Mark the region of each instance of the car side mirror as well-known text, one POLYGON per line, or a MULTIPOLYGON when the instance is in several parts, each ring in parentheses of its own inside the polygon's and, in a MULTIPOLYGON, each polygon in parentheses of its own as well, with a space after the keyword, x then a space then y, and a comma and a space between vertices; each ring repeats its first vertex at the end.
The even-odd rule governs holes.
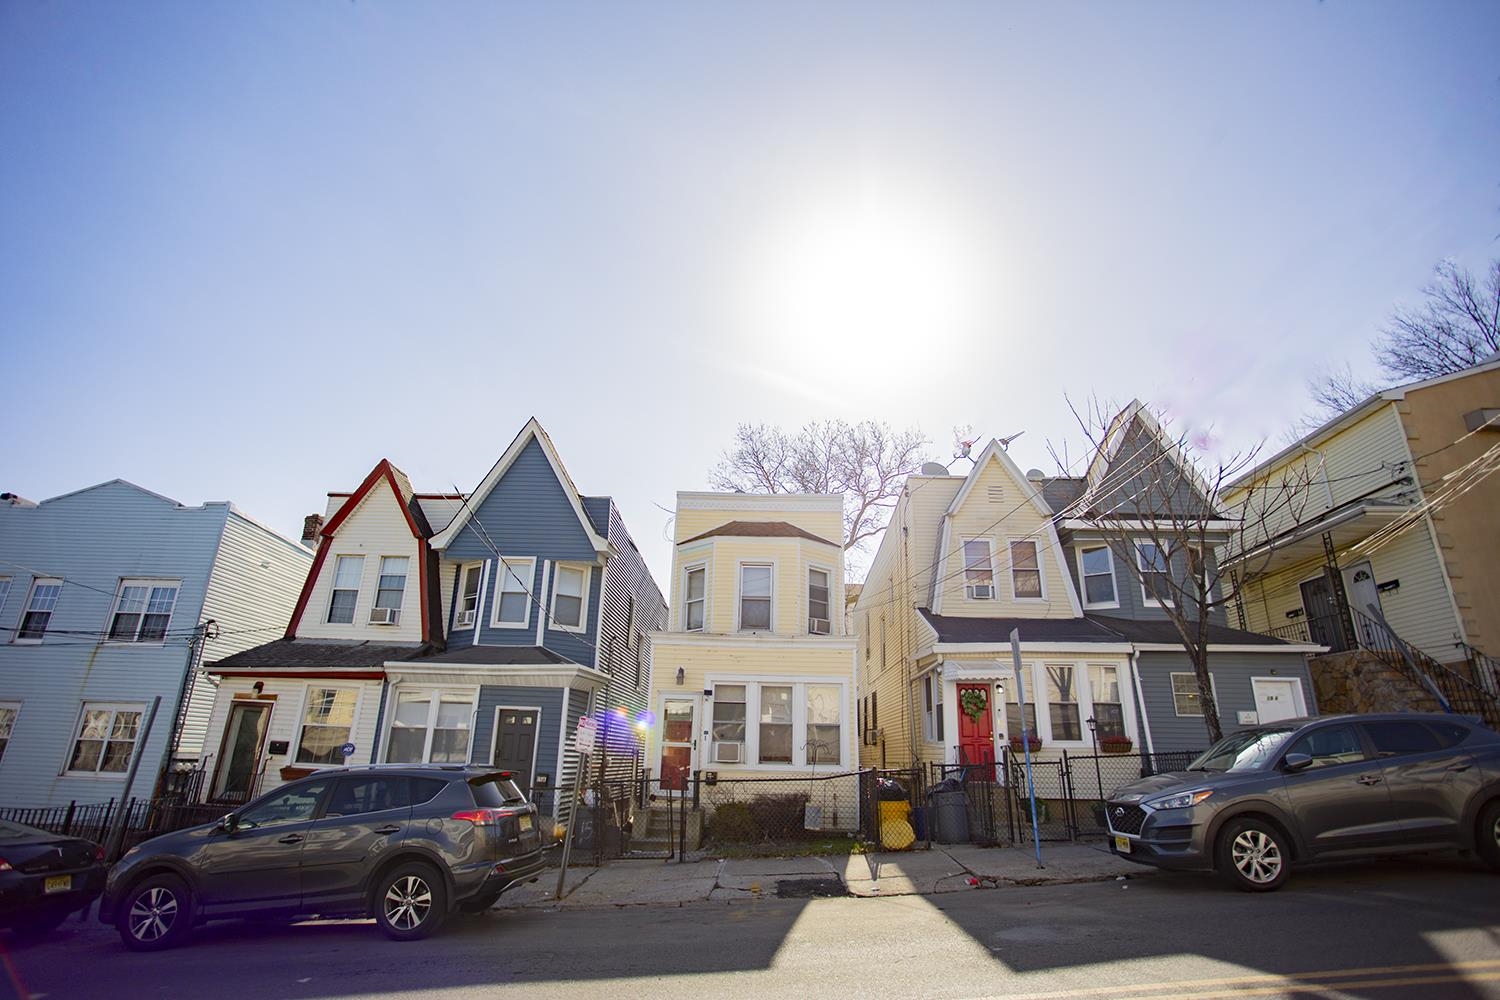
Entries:
POLYGON ((237 828, 237 819, 234 813, 224 815, 218 822, 217 829, 227 834, 233 834, 237 828))
POLYGON ((1313 763, 1313 759, 1309 754, 1292 752, 1285 755, 1282 764, 1284 770, 1291 772, 1301 771, 1309 767, 1313 763))

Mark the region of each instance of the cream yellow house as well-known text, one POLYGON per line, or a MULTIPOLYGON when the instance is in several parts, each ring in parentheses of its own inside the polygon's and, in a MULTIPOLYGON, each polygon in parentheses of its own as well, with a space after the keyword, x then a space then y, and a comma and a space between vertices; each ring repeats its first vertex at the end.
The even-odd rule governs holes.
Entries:
POLYGON ((827 495, 683 492, 678 494, 668 628, 650 634, 650 732, 646 765, 664 792, 685 791, 694 773, 712 773, 717 781, 849 771, 857 767, 855 704, 856 639, 846 633, 843 600, 843 497, 827 495))

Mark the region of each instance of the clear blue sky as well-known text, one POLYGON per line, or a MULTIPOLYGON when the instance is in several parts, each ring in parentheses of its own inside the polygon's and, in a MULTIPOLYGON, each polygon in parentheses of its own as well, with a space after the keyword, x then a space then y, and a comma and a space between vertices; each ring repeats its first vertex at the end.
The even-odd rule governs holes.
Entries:
POLYGON ((912 4, 91 3, 0 1, 0 316, 8 416, 0 447, 0 488, 39 499, 118 476, 190 503, 226 498, 290 535, 328 490, 351 489, 380 457, 391 457, 423 490, 472 489, 529 415, 542 419, 582 491, 615 494, 660 579, 670 559, 662 534, 677 489, 698 489, 737 423, 873 417, 922 428, 943 453, 960 423, 987 437, 1026 431, 1011 451, 1022 466, 1048 467, 1046 440, 1079 439, 1062 397, 1147 398, 1232 447, 1279 434, 1306 406, 1303 378, 1315 364, 1367 361, 1367 345, 1395 301, 1412 298, 1443 256, 1477 267, 1500 250, 1500 3, 912 4))

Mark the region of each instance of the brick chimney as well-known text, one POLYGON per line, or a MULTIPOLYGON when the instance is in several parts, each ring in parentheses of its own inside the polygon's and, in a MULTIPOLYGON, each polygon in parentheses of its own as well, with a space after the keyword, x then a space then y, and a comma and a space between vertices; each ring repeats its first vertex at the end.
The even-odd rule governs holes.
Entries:
POLYGON ((315 513, 305 516, 301 540, 303 545, 313 549, 318 547, 320 540, 320 532, 324 524, 324 517, 320 514, 315 513))
POLYGON ((34 502, 11 492, 0 493, 0 502, 19 507, 33 508, 38 505, 34 502))

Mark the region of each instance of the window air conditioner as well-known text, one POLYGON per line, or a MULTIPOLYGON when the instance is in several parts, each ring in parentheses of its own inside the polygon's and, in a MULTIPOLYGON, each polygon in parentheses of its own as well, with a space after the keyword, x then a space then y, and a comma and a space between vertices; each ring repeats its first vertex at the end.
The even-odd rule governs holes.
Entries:
POLYGON ((475 612, 471 610, 459 612, 456 617, 456 627, 472 627, 475 620, 475 612))
POLYGON ((817 634, 826 635, 830 633, 830 622, 828 619, 816 618, 809 618, 808 623, 808 631, 812 634, 817 634))
POLYGON ((864 730, 864 741, 865 745, 874 746, 878 745, 880 741, 881 730, 872 728, 864 730))
POLYGON ((400 610, 395 608, 384 608, 376 607, 371 610, 368 621, 372 624, 395 625, 399 623, 400 610))
POLYGON ((994 598, 994 586, 991 584, 974 584, 967 587, 969 599, 988 600, 994 598))
POLYGON ((720 742, 715 744, 715 764, 738 764, 742 762, 742 756, 743 744, 736 742, 720 742))

